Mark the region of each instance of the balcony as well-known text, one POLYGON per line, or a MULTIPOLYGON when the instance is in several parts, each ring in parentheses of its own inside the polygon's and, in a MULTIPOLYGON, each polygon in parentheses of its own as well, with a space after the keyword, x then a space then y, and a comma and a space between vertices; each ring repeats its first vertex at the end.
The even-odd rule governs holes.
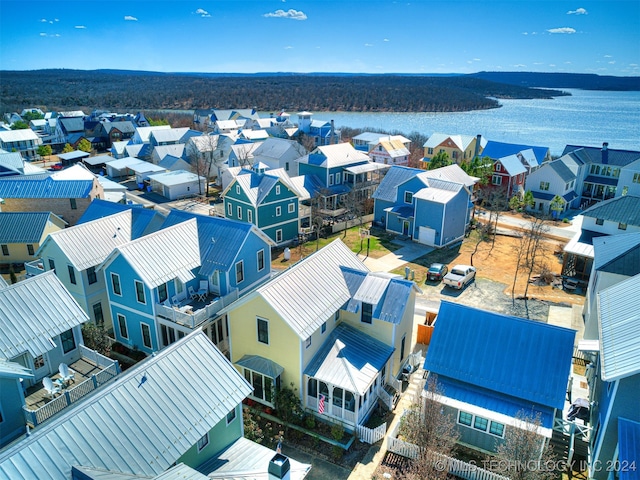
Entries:
POLYGON ((44 267, 43 261, 41 259, 37 259, 30 262, 25 262, 24 267, 25 265, 25 273, 27 277, 31 277, 45 272, 44 267))
MULTIPOLYGON (((27 389, 25 393, 25 404, 22 409, 26 422, 32 428, 38 426, 51 417, 106 383, 120 373, 120 368, 118 362, 102 355, 80 344, 80 359, 69 365, 75 373, 75 379, 56 397, 52 399, 43 387, 41 382, 27 389)), ((60 374, 56 374, 52 379, 60 378, 60 374)))
POLYGON ((235 290, 229 294, 224 296, 217 296, 211 293, 202 301, 195 299, 185 299, 177 305, 156 304, 156 316, 160 319, 168 320, 176 324, 193 329, 201 325, 209 319, 213 318, 220 310, 230 304, 238 298, 238 291, 235 290))

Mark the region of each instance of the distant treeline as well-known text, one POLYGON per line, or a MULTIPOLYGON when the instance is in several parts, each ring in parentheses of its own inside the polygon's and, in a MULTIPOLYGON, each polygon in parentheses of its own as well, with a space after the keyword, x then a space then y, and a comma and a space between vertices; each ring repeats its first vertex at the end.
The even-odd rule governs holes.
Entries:
POLYGON ((565 94, 556 90, 541 90, 493 82, 469 76, 432 77, 415 75, 282 75, 210 76, 195 74, 168 74, 148 72, 60 70, 56 69, 32 71, 1 71, 1 109, 3 113, 17 111, 27 107, 45 106, 47 110, 84 109, 140 110, 159 109, 191 110, 198 108, 215 108, 222 109, 255 107, 258 111, 276 111, 283 108, 289 111, 420 112, 455 112, 496 108, 499 104, 496 98, 517 98, 524 99, 549 98, 565 94))
POLYGON ((604 76, 593 74, 557 73, 515 72, 480 72, 469 76, 494 82, 498 82, 525 87, 562 88, 569 88, 589 90, 630 91, 640 91, 640 76, 630 77, 604 76))

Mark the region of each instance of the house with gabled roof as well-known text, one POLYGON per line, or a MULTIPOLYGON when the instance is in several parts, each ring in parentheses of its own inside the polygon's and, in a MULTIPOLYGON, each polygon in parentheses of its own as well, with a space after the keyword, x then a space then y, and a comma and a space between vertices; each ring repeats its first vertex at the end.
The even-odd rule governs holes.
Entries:
POLYGON ((185 144, 189 138, 196 136, 201 136, 202 132, 192 130, 187 127, 181 127, 179 128, 174 128, 151 131, 149 135, 149 142, 153 147, 170 145, 181 144, 185 144))
POLYGON ((65 228, 66 222, 51 212, 0 212, 0 264, 24 264, 37 259, 36 252, 49 234, 65 228))
POLYGON ((578 175, 579 165, 574 162, 569 158, 563 157, 544 164, 538 169, 527 176, 525 184, 525 190, 533 192, 534 204, 531 206, 527 206, 527 210, 538 212, 547 215, 553 214, 560 215, 565 211, 570 209, 579 207, 580 196, 577 191, 579 188, 579 179, 578 175), (557 196, 564 200, 563 210, 556 214, 550 208, 552 200, 557 196))
MULTIPOLYGON (((250 386, 202 332, 195 332, 179 342, 132 368, 52 420, 45 426, 34 429, 30 434, 0 451, 0 476, 10 478, 48 478, 61 480, 112 477, 162 478, 167 476, 198 479, 215 477, 220 473, 226 478, 266 477, 270 462, 277 452, 243 438, 242 401, 251 390, 250 386)), ((310 469, 309 465, 281 456, 276 461, 288 461, 291 480, 302 480, 310 469)))
POLYGON ((42 141, 38 135, 30 129, 19 129, 17 130, 0 131, 0 149, 6 150, 8 152, 15 151, 20 153, 23 157, 30 160, 38 158, 37 150, 40 145, 42 145, 42 141))
POLYGON ((471 200, 471 190, 477 179, 468 175, 456 164, 428 171, 406 167, 394 166, 390 168, 372 197, 374 201, 374 221, 383 226, 387 231, 408 236, 416 241, 427 245, 441 247, 460 240, 464 235, 470 221, 472 205, 471 200))
POLYGON ((616 188, 616 197, 628 195, 640 196, 640 157, 639 159, 628 164, 621 168, 618 184, 618 188, 616 188))
POLYGON ((412 350, 413 312, 417 288, 414 283, 392 274, 370 272, 362 262, 341 240, 337 239, 257 288, 223 310, 229 322, 231 343, 231 360, 255 389, 248 397, 265 405, 273 406, 273 391, 293 384, 305 409, 330 421, 340 423, 351 429, 365 421, 380 397, 385 397, 384 387, 398 375, 412 350), (320 396, 324 396, 324 411, 318 411, 320 396))
POLYGON ((640 231, 640 196, 627 195, 627 196, 613 198, 595 204, 582 213, 583 218, 581 228, 567 244, 564 248, 562 274, 585 281, 589 279, 592 268, 594 253, 593 242, 597 237, 622 234, 640 231))
MULTIPOLYGON (((517 419, 522 413, 533 419, 539 414, 541 423, 536 427, 541 446, 551 437, 556 413, 563 409, 573 352, 575 331, 543 323, 505 315, 442 300, 423 367, 429 376, 436 378, 440 393, 435 400, 441 403, 445 414, 450 414, 456 419, 462 445, 485 452, 495 452, 503 442, 508 429, 532 428, 532 423, 517 419)), ((426 389, 423 395, 430 395, 426 389)))
POLYGON ((640 417, 638 410, 638 393, 640 389, 640 350, 637 339, 639 334, 640 315, 640 232, 598 237, 593 240, 594 260, 583 312, 585 323, 584 337, 579 343, 578 347, 590 362, 587 366, 585 374, 589 389, 589 400, 590 452, 589 477, 600 480, 609 479, 609 473, 597 467, 618 462, 640 460, 637 447, 640 417))
POLYGON ((445 153, 454 163, 458 164, 471 161, 475 157, 482 154, 483 150, 487 144, 487 140, 480 135, 475 136, 465 135, 451 135, 440 133, 433 133, 428 139, 423 146, 424 150, 424 159, 423 157, 421 168, 428 169, 428 163, 436 154, 445 153))
POLYGON ((150 136, 152 132, 164 130, 170 130, 172 127, 169 125, 160 125, 156 126, 141 127, 141 126, 136 127, 136 130, 129 143, 136 145, 141 144, 150 144, 150 136))
POLYGON ((310 112, 304 111, 298 113, 298 129, 305 135, 311 137, 315 146, 324 146, 341 143, 341 131, 335 128, 334 121, 330 121, 313 119, 313 114, 310 112))
POLYGON ((528 174, 534 171, 546 162, 551 161, 551 155, 549 147, 524 145, 488 140, 481 153, 483 157, 488 157, 494 161, 507 156, 516 155, 526 169, 528 174))
POLYGON ((385 139, 383 138, 368 152, 370 157, 373 162, 388 165, 393 165, 408 166, 409 162, 410 151, 401 140, 385 139))
POLYGON ((504 199, 507 200, 516 195, 522 196, 524 193, 524 187, 527 170, 525 166, 520 160, 517 155, 510 155, 496 160, 493 165, 493 171, 490 183, 487 187, 494 191, 499 191, 504 192, 504 199))
MULTIPOLYGON (((266 164, 269 169, 283 168, 291 178, 298 175, 298 165, 297 160, 307 154, 306 148, 296 141, 271 137, 266 139, 250 152, 253 158, 253 163, 258 162, 266 164)), ((229 163, 230 168, 237 165, 229 163)))
POLYGON ((286 244, 298 238, 300 229, 299 208, 299 194, 284 169, 268 170, 265 164, 255 164, 252 169, 241 169, 222 193, 224 200, 224 213, 226 218, 248 222, 254 224, 278 245, 286 244))
POLYGON ((139 204, 125 204, 96 199, 88 207, 78 222, 78 225, 82 224, 128 210, 131 211, 131 239, 136 239, 144 235, 151 233, 160 229, 165 220, 165 216, 153 209, 148 209, 139 204))
POLYGON ((185 148, 185 144, 179 143, 180 144, 162 145, 156 146, 153 150, 151 157, 151 161, 155 164, 159 164, 166 157, 170 155, 174 157, 186 159, 185 148))
POLYGON ((384 134, 377 132, 364 132, 352 138, 351 142, 356 149, 368 153, 383 140, 390 141, 400 141, 405 148, 409 149, 412 141, 401 135, 394 135, 384 134))
POLYGON ((106 148, 111 148, 114 142, 129 141, 135 133, 136 125, 131 121, 128 120, 124 121, 106 121, 100 122, 102 134, 107 140, 106 148))

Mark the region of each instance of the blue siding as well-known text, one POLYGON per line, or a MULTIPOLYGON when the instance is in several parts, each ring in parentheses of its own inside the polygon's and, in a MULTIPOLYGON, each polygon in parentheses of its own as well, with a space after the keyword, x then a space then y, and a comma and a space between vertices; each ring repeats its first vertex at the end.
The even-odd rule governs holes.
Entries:
POLYGON ((242 294, 248 288, 270 277, 271 267, 271 249, 267 242, 255 234, 251 234, 247 239, 239 250, 236 262, 242 260, 244 264, 244 281, 238 284, 236 281, 235 263, 229 272, 229 279, 230 287, 227 291, 237 287, 242 294), (258 272, 258 257, 257 253, 260 249, 264 251, 264 268, 258 272))
POLYGON ((384 211, 386 208, 393 207, 394 203, 392 202, 382 200, 378 199, 374 199, 374 221, 379 222, 386 222, 386 214, 384 211))
MULTIPOLYGON (((414 238, 419 238, 419 226, 427 227, 436 230, 435 241, 435 245, 442 245, 443 234, 442 227, 443 227, 442 222, 444 215, 445 206, 440 203, 428 201, 420 199, 416 199, 415 218, 415 223, 414 238)), ((447 217, 447 221, 445 224, 445 229, 448 228, 449 219, 447 217)))

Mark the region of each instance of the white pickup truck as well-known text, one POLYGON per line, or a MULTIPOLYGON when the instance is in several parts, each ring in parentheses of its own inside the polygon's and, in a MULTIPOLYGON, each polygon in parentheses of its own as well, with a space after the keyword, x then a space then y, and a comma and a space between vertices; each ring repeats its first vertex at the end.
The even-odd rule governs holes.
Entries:
POLYGON ((443 279, 443 283, 447 286, 457 289, 461 289, 471 282, 475 279, 476 271, 475 267, 466 265, 455 265, 443 279))

